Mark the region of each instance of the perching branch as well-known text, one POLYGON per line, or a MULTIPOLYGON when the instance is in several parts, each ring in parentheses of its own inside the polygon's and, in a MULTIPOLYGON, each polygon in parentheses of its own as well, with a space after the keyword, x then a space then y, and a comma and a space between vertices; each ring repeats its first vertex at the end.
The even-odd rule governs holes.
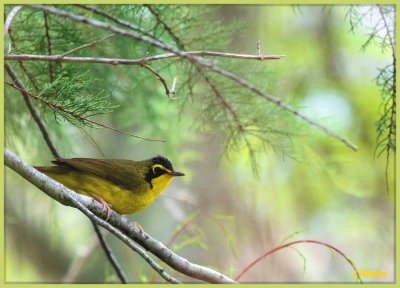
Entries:
POLYGON ((328 135, 337 139, 352 149, 357 151, 358 147, 342 136, 330 130, 324 126, 311 119, 303 113, 294 108, 283 101, 279 98, 271 95, 265 92, 250 82, 232 73, 210 63, 204 59, 187 54, 173 47, 154 39, 140 35, 134 31, 128 31, 112 25, 108 23, 103 22, 55 8, 43 5, 25 5, 31 8, 36 9, 43 10, 56 15, 99 28, 112 31, 113 32, 136 40, 144 42, 154 47, 171 52, 195 64, 198 64, 237 83, 238 85, 251 91, 268 101, 271 102, 306 122, 328 135))
POLYGON ((171 283, 180 283, 172 277, 149 256, 145 250, 150 252, 172 268, 190 277, 211 283, 235 283, 235 281, 224 275, 209 268, 194 264, 174 253, 163 244, 144 232, 142 233, 138 227, 131 223, 128 219, 113 211, 112 211, 108 221, 101 220, 107 216, 101 204, 91 198, 80 195, 69 189, 38 171, 26 163, 13 153, 5 149, 4 157, 6 166, 10 168, 58 202, 64 205, 73 207, 78 209, 89 218, 115 235, 143 258, 147 262, 166 280, 171 283))

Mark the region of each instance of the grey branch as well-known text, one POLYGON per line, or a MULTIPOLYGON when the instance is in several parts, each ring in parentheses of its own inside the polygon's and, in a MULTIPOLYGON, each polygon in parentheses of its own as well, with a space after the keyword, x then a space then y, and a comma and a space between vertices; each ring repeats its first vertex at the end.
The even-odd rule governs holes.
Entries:
POLYGON ((4 37, 6 37, 8 33, 11 26, 11 24, 14 18, 23 7, 24 6, 18 5, 13 8, 7 16, 4 25, 4 37))
MULTIPOLYGON (((171 58, 176 58, 181 56, 174 53, 163 54, 135 59, 106 58, 96 57, 64 57, 68 54, 72 53, 72 50, 63 54, 55 55, 43 55, 21 54, 11 54, 5 55, 5 60, 16 60, 39 61, 57 61, 72 62, 95 63, 107 64, 116 65, 120 64, 127 65, 139 65, 148 63, 154 61, 166 59, 171 58)), ((187 52, 181 52, 186 55, 206 57, 220 57, 241 59, 254 60, 276 60, 281 59, 285 55, 254 55, 240 54, 228 53, 212 51, 191 51, 187 52)))
POLYGON ((152 46, 156 47, 163 50, 168 51, 188 60, 193 63, 201 65, 214 72, 234 81, 241 86, 257 94, 268 101, 271 102, 299 118, 330 136, 334 137, 352 149, 356 151, 358 147, 342 136, 330 130, 324 126, 311 119, 303 113, 299 111, 275 96, 270 95, 250 82, 232 73, 210 63, 203 59, 186 53, 164 43, 146 36, 140 35, 134 31, 130 31, 111 25, 111 24, 88 18, 80 15, 44 5, 25 5, 32 8, 46 11, 50 13, 99 28, 112 31, 113 32, 140 41, 147 43, 152 46))
POLYGON ((78 209, 89 218, 93 221, 106 229, 116 236, 137 253, 157 272, 166 280, 171 283, 179 283, 179 281, 172 277, 149 256, 145 250, 149 251, 172 268, 190 277, 211 283, 236 283, 234 280, 224 275, 209 268, 194 264, 174 253, 163 244, 146 233, 141 233, 140 229, 133 224, 126 218, 113 211, 108 221, 101 220, 107 215, 103 210, 102 205, 93 199, 80 195, 69 189, 38 171, 26 163, 15 154, 5 149, 4 159, 6 165, 55 200, 64 205, 74 207, 78 209))

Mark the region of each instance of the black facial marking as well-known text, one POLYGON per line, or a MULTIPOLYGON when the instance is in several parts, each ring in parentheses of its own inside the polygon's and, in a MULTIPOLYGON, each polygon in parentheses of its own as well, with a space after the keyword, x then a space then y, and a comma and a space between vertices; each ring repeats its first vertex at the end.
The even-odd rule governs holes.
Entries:
POLYGON ((154 164, 160 164, 166 168, 172 171, 174 170, 172 165, 170 161, 166 158, 162 156, 158 155, 159 156, 154 157, 151 159, 154 164))
MULTIPOLYGON (((157 167, 153 170, 150 166, 150 168, 145 178, 146 180, 150 185, 151 189, 153 189, 153 187, 152 182, 151 184, 152 179, 156 178, 168 172, 164 170, 159 167, 157 167)), ((151 159, 153 163, 154 164, 159 164, 168 169, 169 170, 173 171, 173 168, 171 163, 168 159, 160 155, 152 158, 151 159)))

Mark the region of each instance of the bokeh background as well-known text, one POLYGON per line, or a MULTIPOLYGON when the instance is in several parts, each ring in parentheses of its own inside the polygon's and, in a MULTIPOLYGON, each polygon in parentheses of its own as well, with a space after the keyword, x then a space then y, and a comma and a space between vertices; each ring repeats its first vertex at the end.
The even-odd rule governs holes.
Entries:
MULTIPOLYGON (((99 122, 144 136, 165 139, 167 143, 141 141, 106 129, 78 128, 64 121, 56 122, 53 116, 42 109, 42 113, 56 146, 64 157, 87 157, 106 158, 145 159, 160 154, 169 158, 177 171, 185 172, 186 176, 178 179, 146 210, 128 217, 133 221, 140 223, 145 231, 194 263, 207 266, 233 277, 258 256, 286 241, 301 239, 312 239, 326 242, 340 249, 362 269, 387 272, 387 277, 364 277, 365 282, 392 282, 394 278, 394 186, 392 157, 389 167, 389 193, 386 189, 386 156, 375 157, 377 135, 375 123, 380 117, 381 92, 374 81, 379 69, 392 62, 390 49, 384 49, 373 43, 362 49, 380 15, 375 9, 353 29, 348 6, 284 6, 250 5, 208 6, 193 5, 174 7, 157 6, 165 21, 178 30, 181 21, 191 22, 195 28, 176 32, 189 43, 186 50, 209 50, 256 55, 259 39, 263 54, 285 55, 284 59, 273 61, 229 60, 211 59, 216 63, 259 85, 269 93, 283 99, 320 123, 345 136, 360 148, 356 153, 336 140, 282 111, 274 114, 274 106, 247 92, 229 94, 233 83, 217 82, 224 89, 227 100, 232 98, 243 119, 254 114, 252 109, 239 110, 253 103, 260 108, 254 115, 260 118, 263 112, 270 127, 282 132, 265 136, 272 141, 264 147, 258 139, 250 139, 254 152, 242 143, 227 144, 226 126, 206 112, 213 104, 187 98, 186 90, 178 91, 176 100, 168 100, 160 83, 153 76, 138 66, 111 66, 95 64, 67 64, 82 73, 86 71, 96 80, 87 89, 95 94, 101 90, 118 109, 96 118, 99 122), (182 224, 184 229, 173 239, 182 224), (173 8, 181 14, 174 18, 173 8)), ((6 282, 52 283, 67 282, 119 282, 97 242, 91 223, 78 211, 55 202, 9 169, 5 170, 6 282)), ((352 269, 345 260, 325 247, 309 244, 300 244, 273 254, 254 266, 240 281, 249 282, 355 282, 352 269)), ((5 99, 6 147, 32 165, 49 165, 52 157, 18 92, 7 86, 5 99)), ((27 20, 38 16, 25 7, 15 19, 12 30, 15 40, 10 47, 13 53, 46 53, 45 36, 38 37, 43 25, 42 19, 26 31, 27 20)), ((111 234, 106 238, 131 282, 162 282, 144 261, 111 234)), ((123 58, 141 58, 149 48, 117 35, 100 45, 80 52, 82 56, 86 55, 123 58)), ((54 51, 66 51, 99 37, 99 30, 63 19, 65 39, 76 33, 76 40, 66 43, 54 38, 54 51)), ((178 87, 183 84, 185 63, 170 61, 154 64, 169 81, 178 74, 178 87)), ((121 7, 115 5, 101 8, 132 22, 143 8, 134 5, 121 7)), ((194 97, 211 99, 209 88, 194 77, 194 97)), ((92 17, 89 12, 65 5, 59 7, 92 17)), ((47 66, 45 62, 27 62, 26 66, 36 69, 47 66)), ((56 25, 58 17, 50 15, 50 23, 56 25)), ((142 12, 143 23, 152 15, 142 12)), ((371 7, 358 7, 361 14, 371 7)), ((192 280, 172 273, 184 281, 192 280)), ((7 13, 14 6, 6 6, 7 13)), ((18 69, 17 62, 9 62, 18 69)))

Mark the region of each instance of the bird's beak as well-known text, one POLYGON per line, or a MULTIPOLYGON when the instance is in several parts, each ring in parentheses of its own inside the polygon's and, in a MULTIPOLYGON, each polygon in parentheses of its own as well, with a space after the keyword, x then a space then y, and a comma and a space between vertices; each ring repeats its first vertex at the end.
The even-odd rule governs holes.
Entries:
POLYGON ((185 176, 185 174, 180 172, 174 171, 173 171, 169 173, 169 175, 174 176, 185 176))

